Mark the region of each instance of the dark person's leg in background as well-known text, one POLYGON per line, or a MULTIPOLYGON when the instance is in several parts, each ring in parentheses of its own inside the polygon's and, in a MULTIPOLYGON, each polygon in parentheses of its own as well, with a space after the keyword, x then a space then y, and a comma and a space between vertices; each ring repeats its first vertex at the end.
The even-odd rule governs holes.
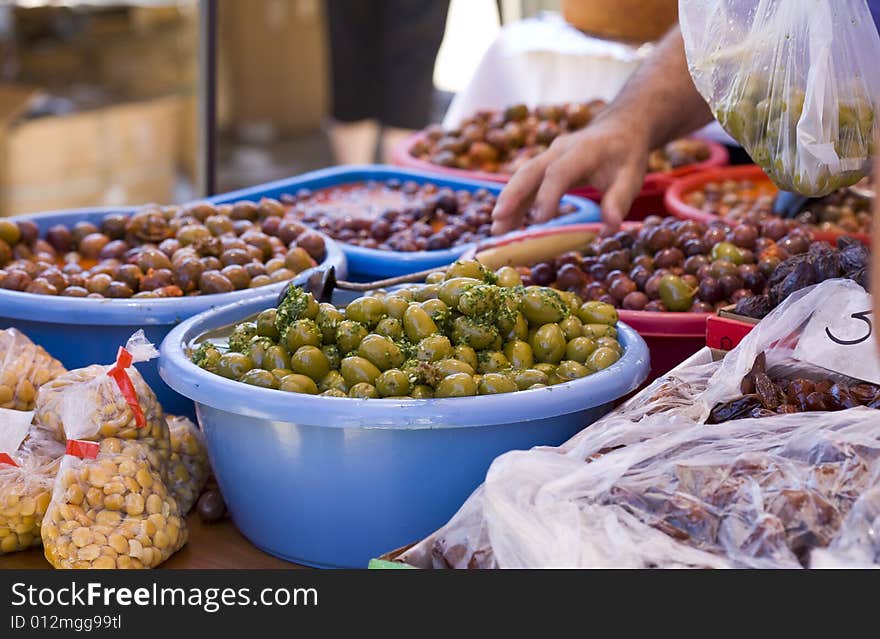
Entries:
POLYGON ((381 45, 379 33, 382 0, 326 0, 329 48, 331 63, 332 119, 326 128, 337 164, 356 164, 373 162, 380 131, 378 119, 380 105, 378 79, 379 50, 381 45))
POLYGON ((383 126, 382 145, 382 161, 389 161, 392 148, 414 130, 422 128, 428 124, 434 90, 433 71, 436 58, 443 37, 449 4, 449 0, 385 0, 381 5, 381 45, 379 65, 379 87, 381 92, 379 112, 379 118, 383 126))

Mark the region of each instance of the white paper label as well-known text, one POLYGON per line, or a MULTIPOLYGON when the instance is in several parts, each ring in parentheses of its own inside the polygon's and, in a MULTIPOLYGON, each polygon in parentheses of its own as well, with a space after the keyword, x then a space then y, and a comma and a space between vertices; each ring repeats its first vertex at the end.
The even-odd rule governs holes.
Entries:
POLYGON ((28 432, 34 413, 33 411, 22 411, 0 408, 0 452, 13 453, 17 451, 28 432))
POLYGON ((849 290, 835 293, 813 315, 802 334, 794 353, 795 358, 864 381, 880 384, 880 356, 878 352, 875 330, 877 320, 872 314, 872 298, 868 293, 849 290))

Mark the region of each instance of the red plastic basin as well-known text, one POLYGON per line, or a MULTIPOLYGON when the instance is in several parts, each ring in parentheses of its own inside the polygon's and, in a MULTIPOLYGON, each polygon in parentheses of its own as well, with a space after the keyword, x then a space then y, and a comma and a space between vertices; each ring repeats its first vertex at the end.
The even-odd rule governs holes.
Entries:
MULTIPOLYGON (((713 314, 707 313, 634 311, 619 309, 618 313, 621 320, 636 330, 645 340, 649 348, 651 360, 651 370, 647 382, 664 374, 705 346, 706 322, 713 314)), ((584 231, 598 233, 602 228, 602 224, 580 224, 565 227, 525 231, 514 236, 485 241, 465 254, 461 259, 473 259, 478 252, 491 248, 506 246, 531 239, 584 231)), ((621 227, 625 230, 642 227, 639 222, 627 222, 621 227)), ((515 266, 530 266, 530 264, 515 264, 515 266)))
MULTIPOLYGON (((647 173, 642 189, 633 204, 626 219, 633 221, 639 221, 652 214, 662 213, 664 209, 664 193, 676 179, 694 172, 719 167, 726 166, 729 160, 727 149, 722 144, 703 139, 710 151, 710 156, 704 161, 664 172, 647 173)), ((460 169, 441 166, 417 158, 410 153, 412 146, 426 136, 423 132, 417 132, 400 143, 392 150, 392 164, 430 172, 472 179, 505 183, 510 179, 510 174, 460 169)), ((601 202, 602 192, 592 187, 581 187, 570 190, 570 194, 584 197, 597 202, 601 202)))
MULTIPOLYGON (((683 219, 690 219, 704 222, 718 219, 717 215, 703 211, 686 203, 685 199, 688 194, 700 188, 708 182, 731 180, 771 181, 764 171, 756 165, 744 165, 709 169, 695 173, 676 179, 665 192, 665 209, 674 216, 683 219)), ((870 245, 870 235, 863 233, 854 233, 842 231, 821 230, 817 227, 812 227, 813 233, 816 240, 825 241, 834 244, 839 236, 845 235, 854 237, 866 245, 870 245)))

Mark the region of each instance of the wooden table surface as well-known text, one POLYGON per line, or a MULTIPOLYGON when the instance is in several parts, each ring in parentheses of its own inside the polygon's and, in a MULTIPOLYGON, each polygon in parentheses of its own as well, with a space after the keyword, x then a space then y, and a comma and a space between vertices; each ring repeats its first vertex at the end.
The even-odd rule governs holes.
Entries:
MULTIPOLYGON (((197 515, 193 514, 188 517, 189 535, 188 543, 160 567, 168 569, 297 569, 303 567, 274 557, 265 553, 254 546, 238 531, 230 520, 208 525, 201 522, 197 515)), ((42 546, 24 552, 20 552, 0 557, 0 569, 45 569, 51 567, 44 557, 42 546)))

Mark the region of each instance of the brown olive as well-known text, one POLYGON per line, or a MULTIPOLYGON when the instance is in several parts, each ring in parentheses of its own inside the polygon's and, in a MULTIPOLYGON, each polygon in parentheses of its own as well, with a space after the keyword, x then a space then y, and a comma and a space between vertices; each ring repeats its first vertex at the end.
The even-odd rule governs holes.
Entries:
POLYGON ((165 253, 158 249, 146 247, 141 249, 135 257, 134 262, 142 272, 146 272, 152 269, 171 269, 172 266, 171 261, 165 253))
POLYGON ((124 264, 119 267, 116 273, 115 279, 120 282, 125 284, 133 291, 138 292, 143 274, 140 268, 133 264, 124 264))
POLYGON ((176 284, 186 293, 195 291, 199 286, 200 278, 205 270, 204 266, 200 260, 194 258, 190 258, 174 266, 174 272, 176 284))
POLYGON ((97 273, 89 277, 86 282, 86 287, 90 293, 104 295, 113 280, 111 276, 105 273, 97 273))
POLYGON ((111 240, 104 245, 100 252, 98 257, 101 259, 122 259, 130 248, 129 244, 123 240, 111 240))
POLYGON ((221 262, 226 266, 234 264, 241 265, 246 264, 254 260, 247 250, 239 248, 232 248, 224 251, 220 256, 221 262))
POLYGON ((284 217, 286 210, 283 204, 276 199, 263 197, 259 203, 258 210, 260 217, 284 217))
POLYGON ((69 229, 63 225, 55 225, 48 230, 46 234, 46 240, 59 252, 65 252, 69 251, 72 245, 72 235, 69 229))
POLYGON ((159 269, 149 269, 147 273, 140 279, 140 289, 143 291, 150 291, 172 285, 174 281, 173 275, 170 269, 164 268, 159 269))
POLYGON ((126 233, 126 229, 128 222, 128 216, 117 214, 108 214, 102 219, 101 226, 101 232, 108 236, 112 240, 124 239, 126 233))
POLYGON ((130 298, 134 293, 133 289, 123 282, 119 281, 112 281, 104 293, 105 297, 112 298, 130 298))
POLYGON ((63 274, 57 267, 50 267, 45 269, 40 273, 40 277, 44 279, 54 286, 59 291, 60 291, 67 287, 69 282, 68 277, 63 274))
POLYGON ((212 204, 204 202, 200 202, 187 206, 184 211, 184 214, 191 216, 201 222, 205 222, 210 217, 216 215, 217 211, 216 207, 212 204))
POLYGON ((243 266, 239 265, 230 265, 222 268, 221 273, 229 279, 229 280, 237 290, 248 288, 251 282, 251 277, 243 266))
POLYGON ((1 239, 0 240, 0 267, 4 266, 12 260, 13 255, 12 250, 7 242, 1 239))
POLYGON ((206 271, 201 274, 198 281, 198 286, 201 292, 206 294, 223 293, 232 292, 235 288, 230 280, 224 275, 218 271, 206 271))
POLYGON ((85 297, 89 294, 88 290, 80 286, 69 286, 61 291, 60 295, 68 297, 85 297))
POLYGON ((91 233, 82 238, 78 244, 78 250, 86 259, 97 259, 103 249, 109 242, 109 238, 101 233, 91 233))
POLYGON ((272 283, 272 279, 268 275, 264 274, 260 274, 251 278, 250 288, 255 288, 267 285, 272 283))
POLYGON ((140 241, 154 243, 158 243, 169 237, 171 233, 169 227, 168 222, 160 210, 156 209, 146 209, 134 214, 128 221, 127 232, 140 241))
POLYGON ((251 278, 268 274, 264 264, 257 262, 250 262, 243 265, 248 274, 251 278))
POLYGON ((47 295, 57 295, 59 290, 44 278, 38 277, 29 284, 24 292, 47 295))
POLYGON ((250 201, 240 201, 233 204, 229 217, 233 220, 240 221, 256 221, 259 215, 259 210, 256 204, 250 201))
POLYGON ((23 270, 19 269, 8 269, 6 275, 0 283, 0 287, 8 290, 23 291, 29 286, 32 280, 31 276, 23 270))
POLYGON ((212 523, 222 520, 226 514, 226 506, 222 496, 218 490, 212 489, 208 489, 202 494, 197 503, 196 507, 200 520, 205 523, 212 523))
POLYGON ((200 259, 206 270, 221 270, 224 266, 221 260, 216 257, 211 256, 207 256, 200 259))
MULTIPOLYGON (((33 244, 39 238, 39 230, 35 222, 28 220, 23 220, 16 223, 19 233, 19 238, 18 242, 29 245, 33 244)), ((15 244, 17 242, 7 242, 11 245, 15 244)))
POLYGON ((298 246, 291 249, 286 253, 285 260, 285 264, 287 268, 296 273, 301 272, 311 267, 313 264, 311 256, 301 247, 298 246))
POLYGON ((326 253, 326 249, 324 239, 318 234, 312 231, 306 231, 299 236, 296 241, 298 246, 302 248, 313 258, 318 261, 322 261, 326 253))
POLYGON ((278 237, 284 244, 289 245, 302 234, 307 231, 307 228, 301 223, 291 220, 283 220, 278 228, 278 237))

